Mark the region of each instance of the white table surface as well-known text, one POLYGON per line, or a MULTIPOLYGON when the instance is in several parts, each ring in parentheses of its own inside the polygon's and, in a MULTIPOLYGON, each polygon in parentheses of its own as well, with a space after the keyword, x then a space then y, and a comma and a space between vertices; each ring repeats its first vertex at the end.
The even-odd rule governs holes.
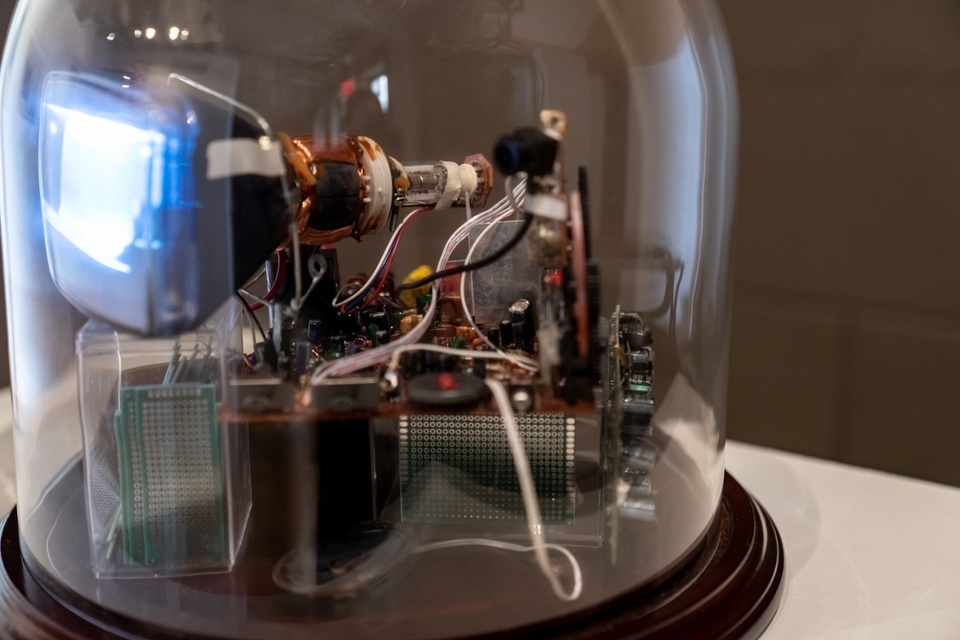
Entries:
MULTIPOLYGON (((782 536, 786 555, 786 590, 779 610, 763 640, 813 639, 848 640, 960 640, 960 489, 953 488, 729 441, 727 448, 727 469, 762 503, 772 516, 782 536)), ((0 513, 6 512, 15 502, 9 390, 0 390, 0 513)))
POLYGON ((786 588, 780 609, 763 640, 806 639, 867 640, 906 639, 960 639, 960 489, 736 443, 727 444, 727 469, 767 508, 782 535, 786 557, 786 588))

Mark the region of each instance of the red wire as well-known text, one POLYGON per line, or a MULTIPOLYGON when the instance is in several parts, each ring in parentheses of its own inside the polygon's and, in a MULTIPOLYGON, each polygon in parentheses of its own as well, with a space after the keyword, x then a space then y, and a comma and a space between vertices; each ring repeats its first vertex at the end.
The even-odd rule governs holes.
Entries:
MULTIPOLYGON (((360 311, 371 305, 377 299, 387 280, 392 266, 393 260, 397 252, 396 248, 391 253, 385 266, 384 273, 376 288, 363 304, 356 309, 356 311, 360 311)), ((397 244, 399 244, 399 240, 405 229, 403 229, 397 239, 397 244)))
POLYGON ((353 311, 357 312, 364 309, 372 304, 378 299, 379 295, 386 283, 395 257, 399 248, 400 241, 408 226, 407 221, 421 214, 434 209, 434 205, 417 209, 412 212, 406 217, 395 242, 394 248, 389 255, 388 259, 384 266, 383 274, 376 288, 359 307, 353 311))
MULTIPOLYGON (((270 301, 278 295, 285 284, 286 278, 286 270, 287 264, 286 253, 283 251, 277 251, 276 254, 278 263, 276 276, 270 288, 264 296, 262 300, 270 301)), ((263 302, 252 302, 251 309, 255 311, 264 307, 263 302)))

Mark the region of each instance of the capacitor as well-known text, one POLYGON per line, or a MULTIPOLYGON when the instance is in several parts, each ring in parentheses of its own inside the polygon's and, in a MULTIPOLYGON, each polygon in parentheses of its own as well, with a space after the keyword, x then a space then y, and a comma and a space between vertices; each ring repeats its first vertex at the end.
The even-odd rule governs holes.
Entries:
POLYGON ((311 319, 308 324, 307 336, 310 343, 317 346, 321 343, 323 332, 323 321, 320 319, 311 319))
POLYGON ((440 353, 433 351, 425 351, 423 354, 424 371, 427 373, 435 373, 441 370, 440 353))
POLYGON ((411 331, 419 324, 423 317, 418 314, 412 314, 403 317, 400 323, 400 327, 399 332, 401 336, 408 334, 411 331))
POLYGON ((649 346, 653 343, 653 339, 652 332, 647 328, 639 324, 632 324, 625 329, 622 333, 622 338, 629 346, 633 350, 639 350, 649 346))
POLYGON ((507 175, 513 175, 522 171, 531 176, 540 176, 550 174, 553 170, 559 147, 558 141, 540 130, 532 127, 525 127, 516 130, 513 134, 503 136, 497 143, 494 150, 494 162, 499 170, 507 175))
POLYGON ((502 320, 499 328, 500 340, 500 344, 504 349, 514 344, 513 325, 511 320, 502 320))
POLYGON ((460 325, 456 327, 456 337, 462 339, 467 344, 472 344, 478 337, 476 330, 467 325, 460 325))
POLYGON ((254 348, 254 360, 257 366, 254 368, 259 369, 263 367, 267 367, 274 370, 278 367, 278 354, 272 341, 265 341, 256 344, 254 348))
POLYGON ((485 360, 481 359, 475 359, 473 363, 472 370, 473 375, 477 377, 482 379, 486 377, 486 364, 485 360))
POLYGON ((417 375, 421 375, 427 371, 425 354, 428 352, 422 351, 409 351, 401 354, 401 371, 404 378, 408 379, 417 375))
POLYGON ((389 331, 392 329, 390 320, 390 316, 383 308, 379 308, 361 312, 360 317, 363 326, 368 328, 372 324, 376 325, 379 330, 389 331))
POLYGON ((460 358, 457 356, 449 354, 440 354, 439 361, 439 372, 452 372, 456 371, 460 362, 460 358))
POLYGON ((530 302, 525 299, 519 299, 512 304, 509 309, 512 325, 514 342, 519 350, 528 351, 533 351, 533 341, 536 329, 535 327, 532 309, 530 302))
POLYGON ((501 332, 499 327, 492 327, 487 332, 487 337, 492 344, 497 347, 503 347, 501 336, 501 332))
POLYGON ((427 293, 422 295, 421 295, 416 298, 416 304, 417 314, 424 315, 427 308, 431 305, 432 295, 433 294, 427 293))
POLYGON ((511 404, 516 412, 521 413, 527 413, 533 409, 535 400, 535 390, 532 384, 512 384, 509 391, 511 404))
POLYGON ((452 339, 455 337, 456 333, 455 327, 451 324, 447 323, 438 323, 434 330, 435 337, 439 339, 452 339))
POLYGON ((312 345, 310 341, 301 340, 296 343, 295 348, 295 364, 297 375, 304 375, 307 371, 309 367, 309 363, 312 352, 312 345))

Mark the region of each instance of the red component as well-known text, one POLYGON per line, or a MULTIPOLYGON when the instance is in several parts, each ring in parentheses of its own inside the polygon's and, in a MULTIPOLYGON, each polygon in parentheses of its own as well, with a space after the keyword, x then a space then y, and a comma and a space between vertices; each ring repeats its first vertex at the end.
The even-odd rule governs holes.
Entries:
POLYGON ((461 386, 454 375, 450 373, 440 373, 437 377, 437 388, 441 391, 451 391, 458 390, 461 386))
POLYGON ((353 95, 356 89, 356 82, 355 78, 348 78, 341 83, 340 88, 340 92, 341 98, 345 100, 353 95))
POLYGON ((544 279, 546 284, 557 287, 561 286, 563 283, 563 273, 559 271, 555 271, 547 275, 546 275, 544 279))

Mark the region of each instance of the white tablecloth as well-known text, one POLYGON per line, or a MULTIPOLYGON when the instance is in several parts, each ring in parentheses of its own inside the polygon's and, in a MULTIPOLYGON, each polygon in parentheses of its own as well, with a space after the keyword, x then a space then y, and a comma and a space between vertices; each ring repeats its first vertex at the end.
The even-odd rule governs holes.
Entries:
MULTIPOLYGON (((960 640, 960 489, 943 486, 732 442, 727 445, 727 469, 767 508, 782 535, 786 553, 786 589, 780 609, 763 640, 813 639, 850 640, 960 640)), ((6 512, 15 502, 9 390, 0 391, 0 512, 6 512)))
POLYGON ((783 538, 786 557, 786 590, 779 612, 764 636, 764 640, 808 639, 865 640, 957 640, 960 636, 960 490, 887 474, 731 442, 727 449, 727 468, 770 512, 783 538))

